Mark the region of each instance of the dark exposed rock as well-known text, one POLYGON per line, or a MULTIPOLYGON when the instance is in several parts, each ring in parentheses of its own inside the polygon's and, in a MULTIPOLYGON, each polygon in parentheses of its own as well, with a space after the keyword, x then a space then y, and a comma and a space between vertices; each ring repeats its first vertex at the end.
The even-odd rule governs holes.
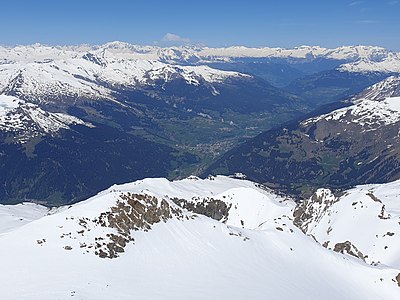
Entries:
POLYGON ((381 209, 381 213, 377 216, 381 219, 390 219, 390 216, 386 213, 386 209, 384 204, 383 204, 381 209))
POLYGON ((364 262, 365 260, 365 255, 363 255, 363 253, 357 249, 357 247, 353 245, 350 241, 346 241, 344 242, 335 244, 333 251, 344 254, 349 254, 353 256, 362 259, 364 262))
POLYGON ((46 239, 40 239, 42 240, 37 240, 37 244, 41 245, 46 242, 46 239))
POLYGON ((151 230, 152 225, 161 222, 165 222, 173 217, 183 218, 182 212, 179 208, 171 207, 165 199, 160 200, 156 197, 145 194, 135 194, 128 192, 121 195, 115 206, 111 207, 110 211, 101 213, 100 216, 93 221, 103 227, 109 227, 117 230, 118 234, 107 234, 107 239, 100 237, 95 238, 96 241, 107 241, 102 244, 98 242, 95 243, 96 255, 102 258, 115 258, 125 251, 124 249, 128 243, 134 241, 131 232, 133 231, 142 230, 146 231, 151 230))
POLYGON ((202 198, 204 199, 197 198, 193 198, 191 202, 184 199, 173 198, 172 201, 176 204, 182 208, 195 213, 204 215, 218 221, 226 221, 228 217, 230 208, 231 208, 232 204, 228 204, 218 199, 208 198, 202 198))
POLYGON ((377 202, 382 203, 382 201, 378 198, 371 192, 367 193, 367 195, 373 200, 377 202))

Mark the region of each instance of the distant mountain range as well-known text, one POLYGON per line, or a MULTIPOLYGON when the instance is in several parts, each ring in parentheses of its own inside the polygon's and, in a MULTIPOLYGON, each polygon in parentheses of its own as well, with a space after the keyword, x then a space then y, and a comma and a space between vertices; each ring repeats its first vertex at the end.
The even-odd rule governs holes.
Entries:
POLYGON ((259 58, 280 59, 289 59, 292 64, 308 62, 323 59, 340 61, 342 66, 341 70, 360 71, 373 71, 400 72, 399 57, 399 53, 391 51, 381 47, 371 46, 346 46, 330 49, 317 46, 302 46, 291 49, 262 47, 263 48, 252 48, 241 46, 235 46, 224 48, 216 48, 193 46, 182 46, 170 47, 146 46, 134 45, 118 41, 96 46, 85 45, 71 46, 49 46, 37 44, 27 46, 1 47, 0 51, 3 61, 10 60, 31 59, 32 53, 36 59, 65 58, 73 56, 77 53, 83 53, 87 52, 94 53, 108 53, 126 59, 132 59, 156 61, 160 61, 173 64, 182 63, 186 65, 195 64, 203 64, 207 62, 227 62, 242 58, 261 59, 259 58))
MULTIPOLYGON (((292 49, 231 47, 227 48, 188 47, 177 47, 163 48, 152 46, 139 46, 118 42, 113 42, 99 46, 72 46, 54 47, 39 45, 8 47, 0 47, 0 90, 2 94, 12 95, 44 105, 66 106, 84 101, 106 100, 120 102, 127 91, 142 92, 141 96, 164 100, 167 104, 193 109, 193 100, 200 100, 221 96, 221 90, 229 86, 239 86, 262 85, 278 94, 278 90, 274 90, 265 81, 312 102, 314 106, 335 100, 340 100, 347 94, 354 93, 393 74, 400 72, 400 54, 379 47, 353 46, 330 49, 304 46, 292 49)), ((253 98, 252 103, 261 100, 253 98)), ((238 99, 229 100, 234 103, 238 99)), ((195 101, 197 105, 203 102, 195 101)), ((246 105, 251 105, 247 100, 246 105)))

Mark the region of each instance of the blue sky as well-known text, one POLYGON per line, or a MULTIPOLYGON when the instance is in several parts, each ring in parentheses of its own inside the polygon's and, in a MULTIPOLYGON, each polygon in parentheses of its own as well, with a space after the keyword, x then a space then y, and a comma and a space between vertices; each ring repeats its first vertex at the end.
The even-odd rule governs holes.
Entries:
POLYGON ((209 0, 196 1, 160 0, 128 1, 124 0, 102 1, 81 0, 21 1, 2 1, 1 6, 2 13, 0 19, 0 44, 6 45, 40 43, 55 45, 66 44, 79 44, 83 43, 98 44, 116 40, 140 44, 165 44, 169 41, 176 42, 187 42, 212 46, 242 45, 251 46, 271 46, 290 47, 302 45, 319 45, 327 47, 361 44, 382 46, 394 50, 400 50, 400 1, 391 0, 361 1, 352 0, 312 1, 301 0, 293 1, 284 0, 272 1, 248 0, 244 1, 236 0, 227 1, 209 0))

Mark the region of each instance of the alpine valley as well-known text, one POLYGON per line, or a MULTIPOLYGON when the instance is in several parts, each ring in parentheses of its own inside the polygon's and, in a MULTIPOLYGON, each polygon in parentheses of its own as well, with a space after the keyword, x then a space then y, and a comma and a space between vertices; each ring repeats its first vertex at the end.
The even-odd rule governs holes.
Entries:
POLYGON ((37 44, 28 46, 0 47, 0 266, 0 299, 280 299, 287 300, 352 299, 391 300, 400 299, 400 123, 400 53, 373 46, 346 46, 333 49, 303 46, 292 49, 235 47, 215 48, 192 46, 166 47, 130 45, 118 41, 98 46, 48 46, 37 44))
POLYGON ((82 200, 113 184, 149 177, 160 176, 172 179, 203 173, 213 160, 240 143, 263 132, 293 119, 298 118, 324 104, 342 100, 387 77, 400 72, 400 54, 377 47, 351 46, 332 49, 304 46, 293 49, 232 47, 226 48, 215 48, 187 46, 163 48, 152 46, 137 46, 117 41, 99 46, 73 46, 53 47, 36 44, 30 46, 0 47, 0 203, 16 203, 23 200, 58 205, 82 200))
POLYGON ((293 195, 311 195, 316 188, 323 186, 333 188, 338 190, 359 184, 370 183, 382 183, 395 180, 400 178, 400 146, 399 142, 400 114, 400 77, 389 77, 365 90, 347 101, 323 108, 329 108, 331 112, 314 114, 303 119, 263 133, 233 149, 224 155, 205 172, 226 173, 241 171, 257 182, 261 182, 269 186, 281 189, 293 195), (335 106, 340 108, 331 110, 335 106))

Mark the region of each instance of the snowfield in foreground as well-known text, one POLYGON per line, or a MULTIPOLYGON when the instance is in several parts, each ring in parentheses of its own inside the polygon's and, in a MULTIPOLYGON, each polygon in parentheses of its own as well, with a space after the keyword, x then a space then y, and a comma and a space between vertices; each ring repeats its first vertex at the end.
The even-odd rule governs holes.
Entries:
POLYGON ((0 213, 4 218, 0 225, 0 264, 5 271, 0 274, 0 299, 287 299, 400 299, 400 269, 380 264, 373 266, 357 258, 337 253, 323 247, 293 225, 293 216, 296 206, 292 200, 279 196, 257 184, 243 180, 217 176, 203 180, 193 177, 180 181, 170 182, 165 179, 147 179, 127 184, 114 186, 83 202, 49 212, 45 208, 32 205, 32 214, 25 217, 26 222, 17 223, 15 218, 26 213, 27 204, 11 207, 0 206, 0 213))

